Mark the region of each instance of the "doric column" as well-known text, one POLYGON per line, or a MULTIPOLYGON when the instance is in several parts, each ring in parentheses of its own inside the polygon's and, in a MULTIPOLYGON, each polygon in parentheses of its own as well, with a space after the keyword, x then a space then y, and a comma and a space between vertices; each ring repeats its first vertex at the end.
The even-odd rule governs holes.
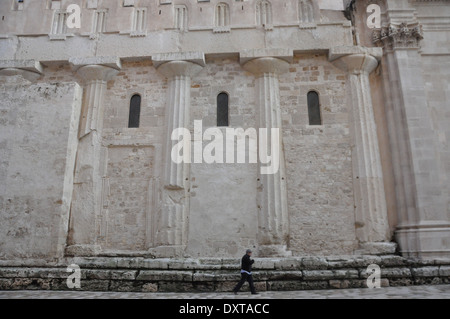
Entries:
POLYGON ((405 16, 405 9, 396 1, 389 0, 387 4, 389 8, 386 12, 387 23, 373 32, 373 43, 383 48, 383 73, 385 85, 387 120, 391 145, 396 191, 398 222, 396 236, 402 255, 409 257, 430 258, 450 258, 450 251, 448 241, 450 237, 450 223, 448 219, 448 199, 442 188, 445 184, 440 177, 441 172, 437 157, 441 147, 435 134, 427 98, 426 83, 422 66, 422 59, 432 59, 432 57, 423 57, 420 52, 420 43, 424 36, 421 25, 415 20, 414 11, 408 7, 410 16, 405 16))
MULTIPOLYGON (((278 76, 288 71, 289 67, 289 63, 282 59, 278 58, 265 56, 249 60, 243 64, 244 69, 252 73, 256 76, 257 91, 256 102, 259 114, 258 119, 259 128, 267 129, 267 147, 268 153, 275 149, 279 150, 279 154, 271 154, 272 157, 278 156, 279 167, 276 167, 274 171, 267 174, 262 173, 266 165, 261 163, 261 157, 258 166, 259 181, 258 192, 258 228, 259 256, 286 256, 292 254, 287 249, 289 233, 289 224, 287 204, 287 193, 286 189, 284 151, 282 137, 282 129, 279 86, 278 76), (272 129, 278 129, 278 136, 272 136, 272 129)), ((261 140, 261 133, 259 137, 261 140)))
POLYGON ((104 106, 104 100, 107 88, 107 83, 118 73, 121 66, 119 59, 112 59, 108 65, 104 59, 98 61, 86 59, 88 60, 75 60, 71 61, 74 68, 83 85, 83 100, 79 131, 79 140, 74 178, 74 191, 72 202, 69 237, 66 251, 67 255, 81 255, 86 256, 99 254, 101 248, 97 243, 97 225, 100 221, 102 208, 101 201, 103 184, 102 179, 104 166, 102 158, 105 152, 102 142, 102 137, 104 106), (102 64, 92 64, 96 62, 102 62, 102 64))
POLYGON ((355 205, 355 216, 356 236, 362 247, 372 250, 377 246, 376 242, 382 242, 389 241, 389 228, 381 163, 377 133, 370 90, 369 75, 377 67, 381 52, 375 48, 369 49, 357 47, 349 48, 333 48, 330 52, 330 60, 334 65, 347 73, 349 93, 348 100, 351 107, 351 125, 353 140, 352 162, 355 205))
POLYGON ((171 137, 174 130, 181 128, 189 129, 190 125, 189 115, 190 111, 190 100, 191 78, 200 72, 205 64, 203 53, 192 53, 188 54, 167 54, 152 57, 154 63, 160 73, 168 79, 169 85, 167 96, 166 122, 167 128, 164 151, 164 188, 162 192, 162 198, 161 211, 158 218, 157 243, 158 247, 150 250, 156 255, 168 257, 181 256, 187 244, 189 206, 189 175, 190 163, 178 163, 172 159, 172 149, 179 141, 173 141, 171 137))

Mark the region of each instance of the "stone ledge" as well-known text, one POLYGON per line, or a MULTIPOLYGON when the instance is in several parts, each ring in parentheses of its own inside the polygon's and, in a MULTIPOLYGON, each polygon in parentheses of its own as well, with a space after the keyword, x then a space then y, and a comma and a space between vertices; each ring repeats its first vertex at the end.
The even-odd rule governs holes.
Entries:
MULTIPOLYGON (((216 291, 230 291, 240 278, 239 269, 239 259, 229 258, 173 259, 119 258, 120 257, 78 258, 65 258, 57 262, 45 263, 41 260, 38 267, 32 267, 30 261, 14 262, 0 261, 0 290, 24 289, 29 290, 67 290, 66 279, 71 273, 66 271, 67 265, 78 264, 81 269, 81 290, 92 291, 177 292, 216 291)), ((381 267, 381 286, 396 286, 450 283, 450 261, 428 261, 410 260, 397 256, 341 256, 339 257, 300 257, 278 258, 257 258, 254 266, 254 281, 259 290, 340 289, 366 287, 367 265, 376 264, 381 267)))

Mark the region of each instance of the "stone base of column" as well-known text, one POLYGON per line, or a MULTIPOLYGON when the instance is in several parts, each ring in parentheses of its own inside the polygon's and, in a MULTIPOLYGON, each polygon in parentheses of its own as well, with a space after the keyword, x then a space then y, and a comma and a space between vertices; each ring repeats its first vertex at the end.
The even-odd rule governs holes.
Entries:
POLYGON ((66 256, 89 257, 98 256, 101 252, 101 246, 99 245, 70 245, 72 246, 67 246, 65 250, 65 254, 66 256))
POLYGON ((356 255, 388 255, 393 254, 395 253, 397 248, 397 244, 392 242, 368 242, 366 243, 361 243, 358 248, 355 252, 356 255))
POLYGON ((180 245, 174 246, 176 245, 172 246, 160 246, 153 248, 149 249, 148 252, 152 257, 157 258, 178 258, 185 257, 186 246, 184 245, 180 245))
POLYGON ((402 256, 411 258, 430 259, 441 259, 450 260, 450 233, 450 223, 446 222, 425 222, 412 225, 399 225, 395 233, 396 240, 399 244, 402 256))
POLYGON ((263 245, 258 248, 258 257, 288 257, 292 256, 292 252, 287 250, 287 246, 285 245, 263 245))

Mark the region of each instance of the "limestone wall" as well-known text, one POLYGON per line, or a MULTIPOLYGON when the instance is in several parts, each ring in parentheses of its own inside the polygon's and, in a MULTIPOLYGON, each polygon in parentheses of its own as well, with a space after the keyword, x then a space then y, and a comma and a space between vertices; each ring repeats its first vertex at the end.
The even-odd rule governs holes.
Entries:
POLYGON ((67 82, 29 84, 16 77, 17 82, 2 83, 0 87, 1 112, 0 139, 1 167, 0 172, 0 209, 1 213, 0 234, 0 259, 28 258, 38 258, 49 259, 62 256, 66 240, 73 185, 73 174, 76 152, 78 124, 81 104, 81 90, 78 84, 67 82))
POLYGON ((0 141, 0 259, 61 257, 67 244, 69 256, 121 255, 171 257, 238 257, 248 247, 276 246, 275 256, 354 254, 366 243, 385 244, 397 230, 403 254, 431 257, 449 256, 450 176, 449 124, 450 75, 448 35, 449 7, 446 1, 380 0, 384 37, 374 41, 375 32, 366 28, 366 6, 374 1, 358 0, 350 22, 340 10, 321 10, 319 5, 330 1, 313 1, 309 10, 294 0, 272 2, 271 13, 258 12, 261 1, 185 1, 28 0, 21 4, 11 1, 0 2, 0 108, 1 112, 0 141), (217 126, 216 98, 222 92, 229 94, 230 128, 256 128, 260 126, 282 126, 282 172, 275 177, 265 179, 258 174, 259 164, 208 164, 174 165, 168 155, 171 129, 185 124, 192 134, 194 120, 202 120, 203 130, 217 126), (82 5, 81 29, 67 29, 57 23, 64 20, 64 11, 71 2, 82 5), (306 94, 313 90, 319 94, 322 125, 309 126, 306 94), (128 128, 130 98, 137 93, 142 97, 140 128, 128 128), (33 84, 13 74, 28 73, 37 81, 33 84), (226 11, 216 12, 219 2, 226 4, 226 11))
POLYGON ((284 144, 286 155, 288 197, 290 217, 290 243, 293 251, 298 254, 327 254, 352 253, 356 246, 351 163, 351 147, 349 127, 349 108, 345 102, 345 75, 329 63, 325 55, 316 54, 296 56, 290 68, 289 73, 282 77, 280 85, 284 126, 284 144), (312 90, 319 93, 323 126, 308 126, 307 93, 312 90))
MULTIPOLYGON (((352 253, 357 246, 354 230, 353 197, 351 170, 351 153, 349 131, 349 111, 345 104, 345 74, 330 64, 325 54, 295 56, 288 74, 280 75, 280 89, 283 123, 284 147, 286 152, 288 196, 290 216, 290 246, 294 254, 325 254, 352 253), (323 126, 309 127, 306 99, 309 90, 318 90, 321 99, 323 126)), ((194 256, 239 256, 245 247, 256 247, 257 219, 257 168, 255 164, 195 164, 191 164, 190 216, 188 254, 194 256)), ((122 70, 113 81, 109 83, 104 121, 104 135, 107 144, 134 147, 139 144, 154 143, 161 145, 164 137, 164 108, 167 85, 151 63, 143 62, 124 63, 122 70), (129 98, 136 93, 142 94, 141 128, 127 129, 129 98)), ((230 100, 230 128, 255 128, 255 77, 241 68, 237 58, 208 58, 206 67, 193 80, 191 87, 191 130, 194 120, 202 120, 203 130, 216 125, 216 97, 221 92, 228 92, 230 100)), ((150 165, 142 170, 134 166, 133 171, 136 176, 152 171, 155 178, 159 176, 158 168, 163 166, 162 159, 155 154, 150 165)), ((132 201, 122 198, 118 214, 128 215, 132 201)), ((109 245, 107 249, 143 250, 144 246, 128 247, 109 245)), ((110 182, 109 189, 111 196, 124 186, 110 182)), ((124 232, 132 235, 134 241, 137 232, 124 232)), ((109 215, 115 214, 113 209, 109 207, 109 215)), ((156 214, 156 205, 150 214, 156 214)), ((122 233, 111 229, 114 234, 122 233)), ((123 165, 124 172, 129 165, 123 165)))

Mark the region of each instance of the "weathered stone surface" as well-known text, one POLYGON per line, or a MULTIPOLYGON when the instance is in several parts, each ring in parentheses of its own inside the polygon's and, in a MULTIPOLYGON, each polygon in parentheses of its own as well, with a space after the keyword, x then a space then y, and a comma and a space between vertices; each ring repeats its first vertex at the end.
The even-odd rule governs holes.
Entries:
POLYGON ((199 258, 199 264, 204 265, 210 265, 208 266, 216 265, 214 266, 220 265, 218 266, 222 265, 222 258, 199 258))
MULTIPOLYGON (((448 265, 430 266, 430 262, 412 261, 394 256, 370 257, 335 256, 323 258, 307 258, 309 269, 297 270, 302 267, 302 258, 288 258, 284 261, 279 258, 272 258, 262 259, 261 268, 267 267, 268 269, 254 269, 253 274, 254 280, 261 289, 283 290, 332 288, 339 289, 367 287, 367 269, 359 266, 381 260, 381 283, 383 287, 390 286, 437 284, 450 282, 448 265), (324 259, 328 264, 330 269, 321 269, 324 265, 324 259), (406 263, 415 267, 400 267, 406 263), (319 269, 312 269, 312 264, 316 265, 319 269), (348 268, 351 264, 355 268, 348 268), (273 266, 277 269, 269 269, 273 266)), ((201 260, 189 259, 185 261, 180 259, 175 261, 176 268, 193 267, 200 264, 202 269, 169 269, 170 260, 164 259, 154 259, 150 260, 113 257, 111 262, 105 259, 93 263, 93 259, 77 259, 84 265, 90 265, 91 268, 81 268, 81 290, 98 290, 107 289, 111 291, 147 291, 152 292, 159 291, 160 287, 165 291, 172 289, 180 289, 180 291, 230 291, 240 279, 239 269, 218 269, 222 264, 230 265, 237 260, 232 259, 224 261, 220 259, 201 260), (122 259, 121 264, 129 268, 117 269, 118 259, 122 259), (132 268, 133 265, 139 265, 139 269, 132 268), (152 269, 160 267, 168 267, 161 269, 152 269)), ((66 279, 69 274, 65 268, 0 267, 0 289, 25 289, 68 290, 66 279)), ((73 258, 60 263, 74 262, 73 258)))
POLYGON ((232 270, 239 270, 241 266, 241 261, 237 259, 233 259, 225 258, 222 260, 222 264, 221 269, 232 270))
POLYGON ((389 278, 389 284, 391 287, 406 286, 410 286, 414 284, 414 282, 412 279, 406 278, 400 278, 402 279, 396 278, 389 278))
MULTIPOLYGON (((11 12, 2 23, 0 48, 0 267, 0 279, 20 279, 16 285, 48 288, 48 279, 57 286, 67 275, 64 268, 73 263, 80 266, 85 280, 135 281, 141 271, 174 271, 163 274, 171 280, 186 271, 206 289, 211 289, 208 277, 215 281, 240 268, 240 259, 247 248, 255 250, 255 272, 267 280, 352 280, 357 269, 362 280, 367 265, 380 265, 386 278, 414 278, 414 283, 447 280, 450 251, 449 199, 450 195, 449 115, 450 73, 448 64, 450 7, 427 1, 397 0, 394 4, 380 3, 387 24, 380 30, 367 29, 367 0, 356 1, 352 22, 340 11, 323 10, 315 0, 308 11, 298 0, 272 4, 268 12, 260 9, 260 0, 249 0, 244 4, 229 0, 225 25, 216 25, 217 0, 190 4, 187 21, 174 21, 175 2, 166 3, 159 11, 157 1, 146 9, 111 2, 100 12, 95 5, 82 6, 83 27, 66 31, 61 13, 46 6, 23 5, 15 1, 1 1, 0 12, 11 12), (218 135, 232 128, 279 128, 280 161, 276 174, 261 174, 262 163, 212 163, 177 164, 171 159, 172 130, 183 127, 192 134, 195 120, 202 120, 201 132, 213 128, 218 135), (217 98, 224 93, 228 95, 229 127, 217 127, 217 98), (311 125, 309 93, 316 92, 321 125, 311 125), (130 101, 139 95, 139 128, 127 127, 131 112, 130 101), (396 240, 401 254, 418 260, 407 261, 396 255, 396 240), (97 26, 97 14, 109 23, 97 26), (354 42, 354 33, 358 34, 358 46, 354 42)), ((230 144, 239 145, 241 134, 230 144)), ((262 138, 249 137, 249 144, 262 138)), ((137 288, 129 283, 126 289, 137 288)))
MULTIPOLYGON (((394 278, 411 277, 411 272, 409 268, 381 268, 381 277, 394 278)), ((360 276, 364 278, 367 278, 367 272, 363 271, 361 273, 360 271, 360 276)))
POLYGON ((13 279, 0 278, 0 290, 8 290, 12 289, 12 287, 13 279))
POLYGON ((414 278, 414 284, 417 285, 438 285, 444 283, 442 279, 438 277, 417 277, 419 278, 414 278))
POLYGON ((332 279, 349 278, 347 279, 359 278, 359 275, 357 270, 351 269, 353 270, 304 270, 303 272, 303 276, 305 280, 319 280, 332 279))
POLYGON ((450 266, 440 266, 439 269, 439 275, 442 277, 450 277, 450 266))
POLYGON ((142 285, 142 292, 157 292, 158 290, 158 285, 154 283, 146 283, 142 285))
MULTIPOLYGON (((27 277, 34 278, 41 278, 45 279, 50 278, 66 278, 73 272, 67 272, 66 269, 54 268, 30 268, 27 272, 27 277)), ((82 279, 86 278, 86 277, 82 272, 81 277, 82 279)))
POLYGON ((429 266, 429 267, 413 268, 412 267, 411 272, 414 277, 435 277, 439 276, 439 267, 435 266, 434 267, 429 266))
POLYGON ((145 289, 143 287, 144 283, 135 281, 117 280, 119 281, 111 281, 109 288, 109 290, 113 291, 124 292, 141 292, 145 289))
POLYGON ((274 262, 274 265, 275 269, 284 270, 300 270, 302 266, 302 259, 300 258, 283 258, 274 262))
POLYGON ((301 260, 301 265, 302 269, 307 269, 305 270, 312 269, 327 269, 328 267, 328 263, 326 259, 325 258, 317 257, 303 257, 301 260))
POLYGON ((138 272, 137 270, 128 270, 124 271, 114 270, 112 271, 111 272, 111 279, 116 280, 135 280, 138 272))
POLYGON ((14 278, 21 277, 26 278, 28 273, 28 269, 24 268, 0 268, 0 277, 9 278, 14 278))
MULTIPOLYGON (((339 289, 360 288, 367 288, 367 285, 366 280, 351 279, 353 280, 330 280, 329 282, 330 288, 339 289)), ((381 286, 383 287, 387 287, 388 283, 387 279, 385 279, 381 281, 381 286)))
POLYGON ((221 272, 211 271, 196 271, 193 275, 192 280, 196 282, 209 281, 235 281, 239 281, 240 279, 240 274, 236 272, 227 272, 219 271, 221 272))
POLYGON ((408 261, 407 259, 400 256, 392 255, 387 255, 385 256, 381 256, 381 264, 386 267, 395 266, 403 266, 408 265, 408 261))
POLYGON ((96 269, 95 270, 91 269, 86 269, 88 270, 82 270, 82 274, 84 274, 86 279, 95 279, 106 280, 111 279, 111 272, 110 270, 96 269))
MULTIPOLYGON (((109 280, 88 280, 86 281, 81 281, 81 290, 92 291, 107 291, 109 286, 109 280)), ((65 284, 64 282, 63 285, 65 284)))
MULTIPOLYGON (((88 258, 80 257, 73 257, 75 258, 70 258, 65 260, 61 262, 64 266, 65 265, 75 264, 80 266, 80 268, 91 268, 95 269, 99 268, 114 269, 118 267, 118 258, 112 257, 107 258, 103 257, 88 258)), ((124 267, 123 263, 121 263, 121 267, 123 268, 124 267)))
POLYGON ((303 278, 303 274, 302 271, 253 271, 253 276, 255 280, 262 280, 266 281, 271 280, 299 280, 303 278))
POLYGON ((169 265, 168 268, 171 269, 182 269, 180 270, 189 269, 197 269, 199 268, 199 264, 198 260, 194 259, 185 259, 183 260, 172 260, 169 265))
POLYGON ((143 258, 118 258, 117 261, 117 268, 137 268, 143 260, 143 258))
POLYGON ((259 270, 272 269, 276 269, 277 267, 277 260, 271 259, 256 259, 254 265, 253 263, 253 268, 259 270))
POLYGON ((169 268, 168 264, 169 266, 170 259, 140 259, 138 263, 138 268, 147 269, 160 269, 162 270, 167 269, 169 268))
POLYGON ((193 273, 188 271, 164 271, 148 270, 144 270, 139 272, 138 277, 137 275, 136 280, 155 281, 184 281, 191 282, 193 277, 193 273))
POLYGON ((19 290, 47 290, 51 289, 51 284, 52 280, 50 279, 26 278, 14 278, 11 283, 8 289, 19 290))
POLYGON ((284 291, 297 290, 306 290, 325 289, 329 288, 329 286, 328 281, 310 281, 306 282, 298 281, 270 281, 267 284, 268 286, 267 290, 275 291, 286 290, 284 291))
POLYGON ((191 292, 195 291, 195 289, 192 283, 169 282, 168 282, 162 282, 158 284, 158 291, 161 292, 191 292))

